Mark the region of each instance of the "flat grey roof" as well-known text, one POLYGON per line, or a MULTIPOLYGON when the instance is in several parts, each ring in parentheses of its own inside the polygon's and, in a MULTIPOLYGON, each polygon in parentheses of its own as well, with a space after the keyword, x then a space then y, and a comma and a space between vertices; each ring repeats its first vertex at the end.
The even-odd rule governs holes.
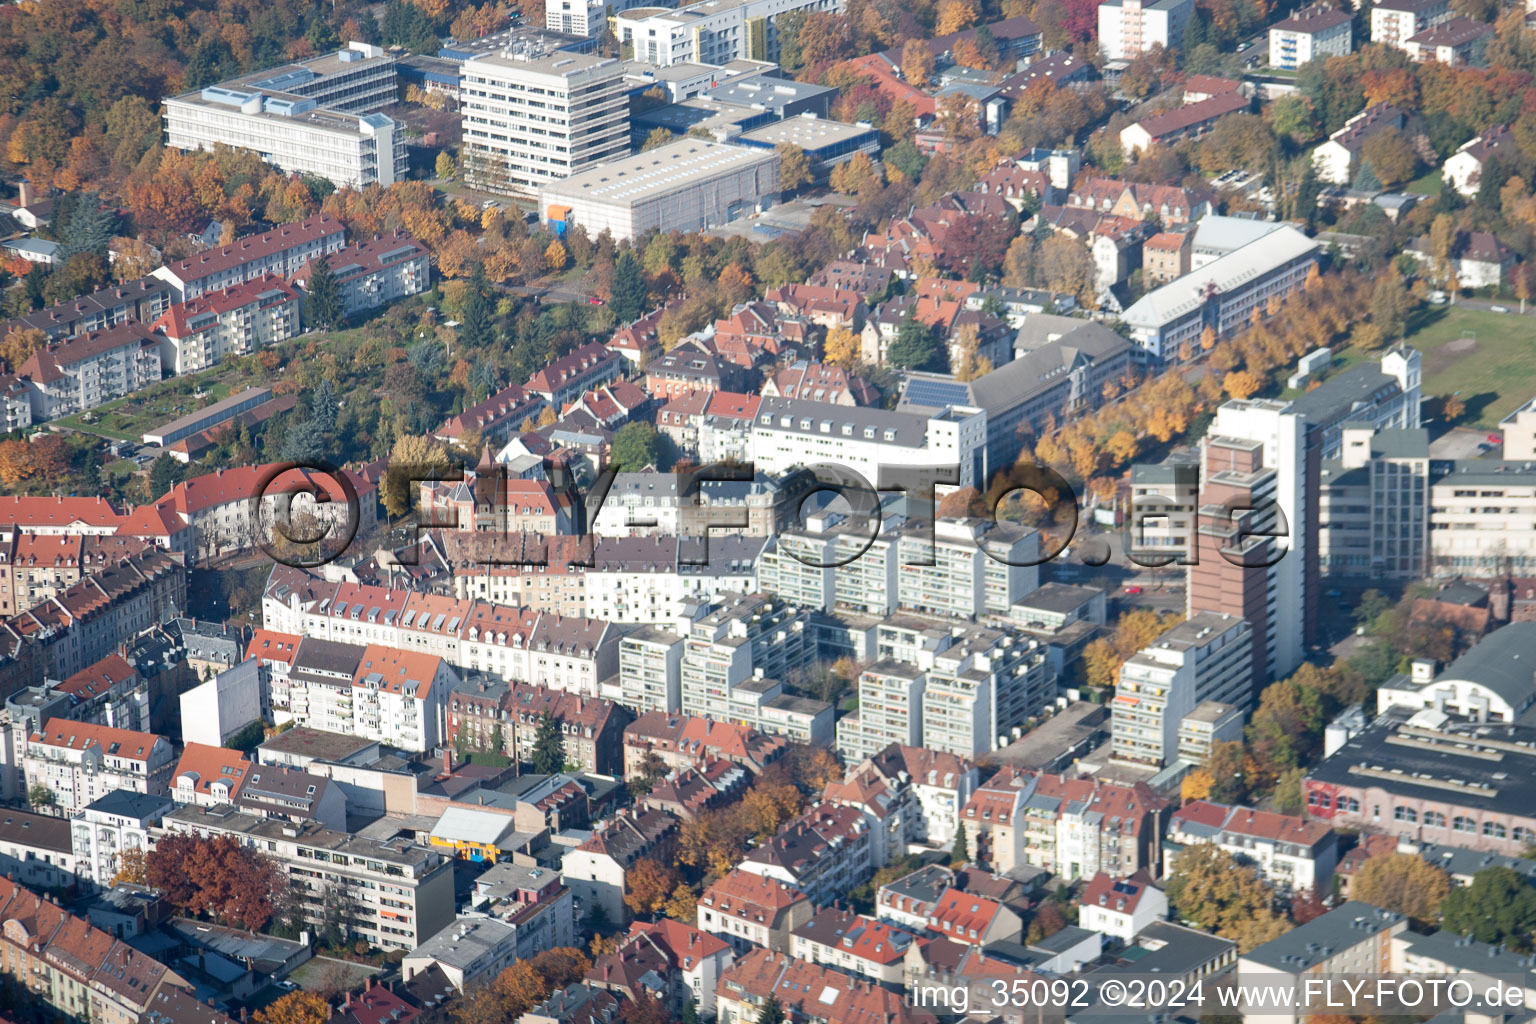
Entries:
POLYGON ((772 145, 788 143, 796 145, 806 150, 813 150, 843 142, 848 142, 877 134, 875 129, 862 125, 805 116, 787 119, 743 132, 740 138, 772 145))
POLYGON ((593 167, 570 177, 544 186, 543 193, 548 199, 557 201, 564 198, 604 202, 633 206, 664 195, 702 187, 713 178, 774 162, 779 158, 771 151, 686 138, 653 150, 593 167))

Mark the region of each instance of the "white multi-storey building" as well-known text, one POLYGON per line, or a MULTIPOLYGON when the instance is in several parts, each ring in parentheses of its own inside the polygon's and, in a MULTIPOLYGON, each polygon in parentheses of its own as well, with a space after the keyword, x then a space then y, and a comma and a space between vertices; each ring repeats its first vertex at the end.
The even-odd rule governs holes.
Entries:
POLYGON ((1115 697, 1111 704, 1113 757, 1123 760, 1161 766, 1174 760, 1178 750, 1178 730, 1183 719, 1204 701, 1213 700, 1245 708, 1252 704, 1252 674, 1251 629, 1245 619, 1204 611, 1169 629, 1122 665, 1115 697))
POLYGON ((1016 737, 1030 716, 1038 714, 1054 695, 1057 680, 1047 667, 1044 647, 1037 641, 992 628, 970 627, 958 633, 950 645, 934 654, 922 700, 922 746, 973 758, 999 748, 1016 737))
POLYGON ((209 293, 173 306, 149 327, 162 337, 161 362, 178 374, 211 368, 232 355, 244 355, 293 338, 300 333, 299 295, 276 276, 263 276, 236 286, 209 293))
POLYGON ((163 736, 56 718, 46 721, 41 731, 31 736, 22 769, 29 791, 42 786, 52 794, 53 806, 70 817, 115 790, 166 796, 176 757, 169 741, 163 736))
POLYGON ((299 824, 219 808, 183 807, 165 815, 162 832, 233 837, 244 845, 260 848, 284 869, 299 914, 314 925, 338 920, 343 931, 384 949, 412 950, 453 921, 455 912, 452 859, 407 838, 373 839, 325 828, 313 823, 299 824))
POLYGON ((1318 563, 1323 574, 1366 575, 1381 578, 1417 578, 1424 575, 1428 556, 1429 446, 1428 432, 1421 428, 1377 431, 1366 425, 1344 425, 1340 457, 1322 463, 1319 502, 1318 563))
POLYGON ((27 385, 32 421, 42 421, 89 410, 159 381, 163 377, 159 341, 138 324, 131 322, 73 338, 62 344, 39 348, 23 362, 18 372, 27 385))
POLYGON ((687 62, 720 65, 742 58, 777 63, 781 54, 776 19, 789 12, 842 12, 842 0, 700 0, 673 10, 649 7, 617 15, 616 30, 621 47, 628 47, 633 59, 664 66, 687 62))
POLYGON ((147 852, 151 845, 151 830, 176 805, 169 796, 138 793, 115 789, 86 806, 71 824, 71 841, 76 873, 83 882, 103 888, 109 887, 114 876, 124 865, 124 854, 131 852, 147 852))
POLYGON ((210 292, 234 287, 270 274, 285 278, 297 272, 313 258, 342 249, 345 243, 345 226, 327 214, 317 214, 299 222, 281 225, 259 235, 248 235, 235 239, 230 245, 208 250, 158 268, 150 275, 168 284, 177 301, 186 302, 210 292))
POLYGON ((889 411, 866 407, 849 407, 803 400, 763 398, 752 431, 750 456, 759 471, 776 475, 801 466, 833 465, 856 471, 872 486, 879 486, 881 467, 924 466, 956 466, 959 472, 959 487, 982 485, 987 438, 986 412, 972 407, 954 407, 929 415, 889 411))
POLYGON ((1194 13, 1194 0, 1105 0, 1098 6, 1098 38, 1101 55, 1110 60, 1129 60, 1147 52, 1155 45, 1167 50, 1181 45, 1185 26, 1194 13))
POLYGON ((475 57, 463 64, 461 94, 464 135, 462 164, 468 182, 478 188, 498 193, 535 196, 544 183, 566 178, 588 166, 628 155, 628 104, 620 61, 561 51, 540 56, 507 51, 475 57))
POLYGON ((164 100, 167 144, 182 150, 212 149, 219 145, 250 149, 285 172, 316 174, 343 188, 404 181, 407 164, 405 138, 393 120, 376 112, 396 101, 396 60, 378 47, 354 41, 346 50, 244 76, 164 100))
MULTIPOLYGON (((422 244, 402 231, 396 230, 390 234, 355 243, 328 256, 328 264, 337 284, 345 316, 372 309, 427 290, 431 283, 430 253, 422 244)), ((292 277, 290 284, 307 293, 313 262, 292 277)))
POLYGON ((1295 70, 1315 59, 1348 55, 1352 50, 1352 19, 1349 14, 1321 3, 1315 3, 1296 10, 1293 15, 1269 27, 1269 65, 1275 68, 1295 70))

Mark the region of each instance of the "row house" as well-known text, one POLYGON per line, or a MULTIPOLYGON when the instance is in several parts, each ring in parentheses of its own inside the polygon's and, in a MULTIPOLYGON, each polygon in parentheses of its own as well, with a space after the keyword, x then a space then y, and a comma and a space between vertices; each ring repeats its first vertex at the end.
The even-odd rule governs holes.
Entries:
POLYGON ((1339 858, 1340 837, 1326 823, 1306 818, 1199 800, 1187 803, 1171 816, 1164 844, 1169 868, 1177 852, 1194 844, 1212 844, 1233 855, 1240 863, 1251 864, 1280 894, 1288 896, 1304 891, 1319 893, 1327 890, 1339 858))
POLYGON ((757 947, 779 952, 789 952, 792 933, 811 919, 814 909, 809 898, 797 889, 777 879, 737 868, 712 883, 702 892, 697 905, 697 927, 728 942, 739 955, 757 947))
POLYGON ((1127 156, 1148 150, 1154 146, 1170 144, 1186 138, 1198 138, 1208 133, 1219 120, 1231 114, 1247 111, 1251 108, 1251 100, 1238 91, 1219 94, 1193 103, 1187 103, 1164 113, 1154 114, 1130 125, 1120 132, 1121 145, 1127 156))
POLYGON ((252 762, 239 750, 199 743, 187 743, 173 772, 170 792, 178 804, 208 807, 235 803, 252 768, 252 762))
POLYGON ((161 363, 177 375, 212 368, 232 356, 247 355, 298 336, 301 332, 299 293, 276 275, 265 275, 235 286, 208 293, 173 306, 150 325, 150 330, 162 338, 161 363))
POLYGON ((681 307, 681 300, 674 300, 643 315, 633 322, 617 329, 606 347, 623 357, 633 370, 642 370, 649 361, 663 352, 658 331, 660 319, 669 310, 681 307))
POLYGON ((264 851, 285 873, 298 915, 314 926, 335 919, 339 907, 345 932, 386 950, 411 951, 453 921, 455 908, 452 859, 407 838, 376 839, 329 829, 315 823, 295 824, 244 813, 227 806, 211 808, 187 806, 165 814, 159 834, 192 834, 208 838, 230 836, 242 845, 264 851))
POLYGON ((644 773, 650 764, 657 763, 665 770, 704 766, 715 760, 727 760, 760 772, 787 752, 789 744, 783 737, 765 734, 744 726, 701 716, 672 713, 665 710, 652 710, 642 715, 624 729, 624 775, 631 777, 644 773))
POLYGON ((187 607, 187 580, 185 567, 179 557, 151 548, 115 562, 64 589, 54 597, 15 614, 0 623, 0 638, 13 648, 28 647, 42 663, 43 678, 65 679, 99 662, 126 641, 171 618, 177 610, 187 607))
POLYGON ((0 878, 0 917, 6 922, 0 940, 0 971, 12 991, 26 993, 22 1001, 34 1011, 44 1010, 61 1019, 88 1020, 102 1024, 133 1024, 154 1019, 152 1012, 160 995, 191 988, 186 980, 163 964, 66 911, 57 904, 7 879, 0 878))
POLYGON ((1032 866, 1043 867, 1067 879, 1089 877, 1101 870, 1116 874, 1129 874, 1141 869, 1160 870, 1161 854, 1160 843, 1170 803, 1141 782, 1131 786, 1043 773, 1036 777, 1033 791, 1024 804, 1024 861, 1032 866))
POLYGON ((360 474, 343 470, 356 496, 355 500, 331 474, 307 469, 283 469, 279 463, 223 469, 182 481, 154 505, 174 527, 156 541, 195 560, 208 560, 232 553, 273 546, 280 543, 279 524, 293 522, 296 534, 308 536, 321 529, 325 544, 344 538, 354 515, 356 534, 366 535, 373 529, 377 517, 376 486, 360 474))
POLYGON ((929 911, 926 926, 929 931, 957 943, 982 946, 999 941, 1017 939, 1022 931, 1022 920, 1018 914, 1000 901, 952 887, 942 893, 929 911))
POLYGON ((158 735, 54 718, 46 721, 40 731, 30 735, 22 772, 29 792, 40 787, 51 792, 51 805, 66 816, 73 816, 93 802, 117 789, 158 796, 168 793, 175 757, 170 741, 158 735))
POLYGON ((731 947, 713 935, 666 917, 651 923, 633 923, 614 951, 599 956, 584 977, 587 985, 613 992, 632 1002, 647 995, 657 998, 666 1012, 680 1016, 691 1003, 703 1017, 714 1017, 716 1006, 716 992, 720 976, 735 958, 731 947), (658 993, 654 986, 658 979, 664 985, 658 993))
POLYGON ((317 214, 298 222, 279 226, 261 234, 239 237, 231 245, 205 251, 156 269, 152 275, 170 286, 178 303, 195 299, 208 292, 229 288, 269 274, 285 278, 298 272, 314 258, 341 250, 345 243, 345 226, 329 214, 317 214))
POLYGON ((1089 178, 1071 189, 1066 199, 1067 206, 1138 221, 1154 220, 1165 228, 1194 224, 1212 211, 1211 197, 1203 190, 1153 183, 1134 182, 1105 178, 1089 178))
POLYGON ((627 873, 640 859, 650 859, 659 864, 669 864, 676 851, 678 820, 666 811, 652 808, 635 812, 620 811, 614 818, 597 826, 590 838, 566 854, 562 862, 562 872, 565 882, 588 912, 598 906, 611 922, 622 922, 630 919, 624 896, 628 892, 627 873))
POLYGON ((904 960, 907 950, 918 939, 914 933, 896 925, 835 906, 822 909, 791 933, 789 954, 797 959, 834 968, 845 973, 859 975, 886 986, 900 987, 904 976, 904 960))
POLYGON ((80 335, 103 330, 130 321, 151 323, 177 300, 170 283, 153 276, 149 276, 136 281, 115 284, 0 323, 0 335, 30 329, 42 331, 50 341, 61 341, 80 335))
POLYGON ((809 809, 789 822, 775 835, 750 852, 739 866, 743 870, 780 881, 802 891, 817 905, 828 904, 864 882, 876 869, 873 835, 863 813, 856 809, 823 803, 809 809))
POLYGON ((447 530, 504 533, 566 534, 572 532, 570 513, 546 480, 502 478, 491 461, 488 448, 480 463, 460 481, 420 481, 418 511, 422 523, 447 530))
MULTIPOLYGON (((398 229, 390 234, 359 242, 325 255, 340 296, 343 315, 348 316, 380 307, 427 290, 431 284, 431 255, 425 245, 398 229)), ((317 261, 313 260, 289 277, 289 284, 301 292, 307 292, 317 261)))
POLYGON ((627 708, 611 701, 525 683, 468 679, 458 684, 449 695, 446 742, 456 749, 491 751, 522 761, 531 761, 541 720, 548 714, 560 730, 566 763, 580 765, 583 771, 611 776, 623 772, 623 730, 632 717, 627 708))
POLYGON ((144 551, 144 541, 125 536, 111 537, 82 534, 39 534, 17 529, 0 542, 0 615, 8 615, 49 600, 91 574, 144 551))
POLYGON ((592 342, 554 361, 547 367, 533 374, 523 387, 528 391, 541 397, 553 408, 562 409, 586 392, 618 379, 625 359, 598 342, 592 342))
POLYGON ((738 802, 744 795, 754 776, 747 769, 732 762, 721 760, 712 762, 702 767, 678 769, 654 783, 642 802, 643 806, 663 809, 684 821, 695 820, 707 811, 738 802))
POLYGON ((279 567, 272 572, 263 599, 264 626, 275 631, 356 644, 370 644, 434 654, 466 673, 491 672, 501 677, 593 696, 599 695, 599 683, 618 671, 618 632, 610 623, 443 596, 401 591, 365 584, 332 584, 301 570, 279 567))
POLYGON ((18 882, 35 890, 68 890, 79 883, 79 866, 74 855, 71 837, 71 823, 58 817, 18 810, 8 809, 0 813, 0 870, 12 881, 18 882))
POLYGON ((862 379, 851 376, 845 368, 834 364, 799 360, 765 378, 762 391, 764 397, 787 398, 801 397, 832 404, 850 406, 875 404, 879 398, 862 379))
POLYGON ((865 296, 859 289, 846 287, 836 282, 792 284, 766 290, 765 301, 773 304, 780 314, 800 317, 828 331, 835 329, 860 330, 869 311, 865 296))
POLYGON ((449 444, 459 444, 472 434, 477 435, 485 442, 503 442, 520 432, 526 422, 535 421, 548 406, 546 399, 519 385, 509 385, 449 419, 434 432, 434 438, 449 444))
POLYGON ((752 1024, 760 1019, 764 1006, 776 1001, 787 1018, 803 1024, 869 1024, 872 1020, 893 1024, 931 1024, 937 1019, 932 1013, 893 990, 825 966, 766 949, 756 949, 744 954, 722 974, 716 1006, 718 1024, 752 1024))
POLYGON ((0 498, 0 539, 8 541, 18 532, 41 535, 65 535, 76 534, 106 536, 118 531, 125 516, 105 497, 77 496, 9 495, 0 498))
POLYGON ((60 344, 38 348, 18 368, 17 374, 28 382, 32 421, 41 422, 90 410, 162 380, 160 342, 139 323, 130 321, 109 328, 76 336, 60 344))

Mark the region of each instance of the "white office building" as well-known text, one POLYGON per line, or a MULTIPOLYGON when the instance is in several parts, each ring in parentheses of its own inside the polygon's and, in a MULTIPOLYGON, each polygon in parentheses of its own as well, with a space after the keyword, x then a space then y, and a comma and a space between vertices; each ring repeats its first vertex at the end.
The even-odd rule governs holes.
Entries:
POLYGON ((1174 760, 1178 750, 1178 733, 1182 720, 1204 701, 1213 700, 1245 708, 1251 704, 1252 684, 1251 626, 1243 618, 1204 611, 1171 628, 1123 664, 1112 705, 1112 755, 1119 760, 1161 766, 1174 760))
POLYGON ((628 103, 623 75, 625 66, 617 60, 567 52, 538 55, 508 50, 477 56, 462 65, 463 167, 468 184, 495 193, 535 196, 543 184, 564 179, 592 165, 628 155, 628 103))
POLYGON ((356 41, 340 52, 244 76, 164 100, 164 115, 167 145, 184 150, 208 150, 220 145, 254 150, 267 162, 287 172, 314 174, 342 187, 360 188, 371 183, 386 185, 404 179, 407 167, 405 140, 394 120, 376 112, 397 100, 395 60, 380 48, 356 41))
POLYGON ((592 237, 607 229, 615 240, 633 239, 653 228, 669 231, 698 231, 719 226, 774 205, 779 195, 779 155, 773 150, 719 143, 686 137, 658 148, 596 166, 562 180, 552 181, 540 190, 540 216, 558 232, 568 223, 580 223, 592 237))

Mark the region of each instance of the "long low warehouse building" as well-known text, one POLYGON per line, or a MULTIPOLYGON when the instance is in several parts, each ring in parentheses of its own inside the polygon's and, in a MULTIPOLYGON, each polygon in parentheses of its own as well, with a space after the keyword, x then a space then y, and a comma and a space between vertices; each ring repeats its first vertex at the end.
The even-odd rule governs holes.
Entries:
POLYGON ((779 200, 779 156, 772 151, 688 138, 589 169, 541 188, 541 210, 545 221, 559 234, 567 224, 580 223, 592 237, 607 228, 615 240, 632 239, 653 228, 688 232, 717 227, 752 212, 766 210, 779 200))

